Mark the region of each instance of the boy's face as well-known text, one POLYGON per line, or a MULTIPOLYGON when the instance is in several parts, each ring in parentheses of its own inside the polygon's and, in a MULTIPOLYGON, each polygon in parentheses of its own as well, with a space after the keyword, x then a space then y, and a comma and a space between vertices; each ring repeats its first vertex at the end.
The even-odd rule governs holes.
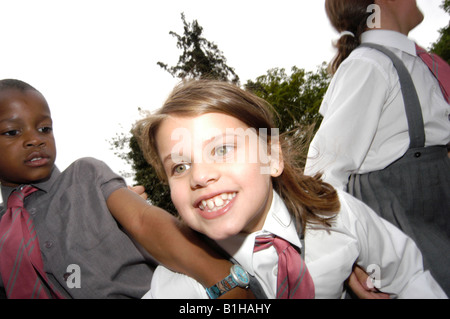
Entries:
POLYGON ((48 178, 54 165, 56 154, 56 150, 52 127, 52 121, 49 108, 45 99, 39 92, 32 90, 27 90, 23 92, 15 89, 8 89, 0 93, 0 182, 5 186, 15 187, 24 184, 41 181, 48 178))

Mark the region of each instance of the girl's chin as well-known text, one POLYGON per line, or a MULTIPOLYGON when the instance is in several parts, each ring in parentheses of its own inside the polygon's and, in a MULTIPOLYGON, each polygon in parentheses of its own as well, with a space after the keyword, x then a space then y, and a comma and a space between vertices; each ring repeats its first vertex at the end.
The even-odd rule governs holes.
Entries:
POLYGON ((201 231, 199 231, 208 237, 216 241, 224 240, 230 237, 237 235, 241 231, 239 230, 231 230, 231 229, 226 231, 223 229, 205 229, 201 231))

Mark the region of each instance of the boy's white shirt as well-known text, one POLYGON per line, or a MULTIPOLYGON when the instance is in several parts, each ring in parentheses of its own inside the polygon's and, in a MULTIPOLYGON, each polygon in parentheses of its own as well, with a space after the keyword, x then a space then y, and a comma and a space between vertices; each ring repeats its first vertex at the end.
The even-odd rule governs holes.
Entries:
MULTIPOLYGON (((331 228, 327 230, 323 227, 308 227, 305 235, 306 263, 315 285, 316 298, 340 298, 344 296, 344 282, 350 274, 355 263, 367 271, 375 270, 374 276, 381 291, 391 294, 391 297, 406 298, 448 298, 428 271, 423 270, 421 254, 413 241, 394 226, 379 217, 366 205, 344 192, 338 190, 341 208, 331 228)), ((278 257, 273 247, 253 254, 254 241, 256 236, 267 233, 271 233, 284 238, 297 247, 301 247, 295 224, 278 194, 274 192, 272 204, 262 230, 251 234, 240 234, 217 243, 223 248, 252 275, 256 276, 269 298, 275 298, 278 257)), ((150 291, 142 298, 208 299, 204 287, 192 278, 173 272, 162 266, 158 266, 153 277, 150 291)))

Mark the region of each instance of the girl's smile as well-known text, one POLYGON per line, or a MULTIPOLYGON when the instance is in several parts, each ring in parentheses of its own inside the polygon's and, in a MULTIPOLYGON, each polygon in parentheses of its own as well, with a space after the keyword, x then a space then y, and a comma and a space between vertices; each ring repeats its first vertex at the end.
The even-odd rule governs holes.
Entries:
POLYGON ((216 240, 223 239, 241 232, 253 232, 262 228, 267 213, 270 207, 272 196, 271 174, 262 174, 264 168, 270 168, 274 162, 261 161, 255 154, 262 154, 261 150, 267 150, 267 142, 260 139, 255 131, 244 131, 249 128, 242 122, 234 117, 219 113, 208 113, 194 117, 184 117, 170 116, 162 122, 156 135, 158 151, 166 173, 171 191, 172 200, 183 220, 192 228, 216 240), (179 132, 184 132, 184 136, 180 136, 179 132), (238 132, 246 132, 245 136, 238 132))
POLYGON ((237 193, 235 192, 225 192, 218 195, 211 197, 207 197, 198 202, 200 203, 194 205, 194 207, 198 207, 200 211, 199 213, 206 219, 211 219, 219 217, 221 215, 226 214, 233 204, 237 193))

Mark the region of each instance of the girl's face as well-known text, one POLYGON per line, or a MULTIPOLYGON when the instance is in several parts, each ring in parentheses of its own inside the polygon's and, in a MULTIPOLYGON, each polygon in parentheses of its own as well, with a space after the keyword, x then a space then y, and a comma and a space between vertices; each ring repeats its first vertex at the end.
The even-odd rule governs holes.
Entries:
POLYGON ((376 0, 375 3, 380 5, 382 13, 382 24, 386 23, 383 22, 384 18, 388 20, 387 24, 387 28, 400 32, 406 35, 423 21, 424 17, 420 9, 418 8, 416 0, 396 0, 392 1, 382 0, 376 0))
POLYGON ((419 8, 418 8, 416 0, 397 0, 398 4, 398 11, 404 22, 404 30, 407 34, 422 22, 424 18, 423 14, 419 8))
POLYGON ((257 132, 248 128, 243 122, 231 116, 217 113, 210 113, 194 117, 183 117, 171 116, 164 120, 157 132, 156 139, 159 154, 168 178, 173 203, 184 221, 192 228, 216 240, 224 239, 240 232, 250 233, 262 228, 272 200, 272 191, 271 176, 281 175, 282 163, 277 156, 267 156, 267 142, 258 136, 257 132))

